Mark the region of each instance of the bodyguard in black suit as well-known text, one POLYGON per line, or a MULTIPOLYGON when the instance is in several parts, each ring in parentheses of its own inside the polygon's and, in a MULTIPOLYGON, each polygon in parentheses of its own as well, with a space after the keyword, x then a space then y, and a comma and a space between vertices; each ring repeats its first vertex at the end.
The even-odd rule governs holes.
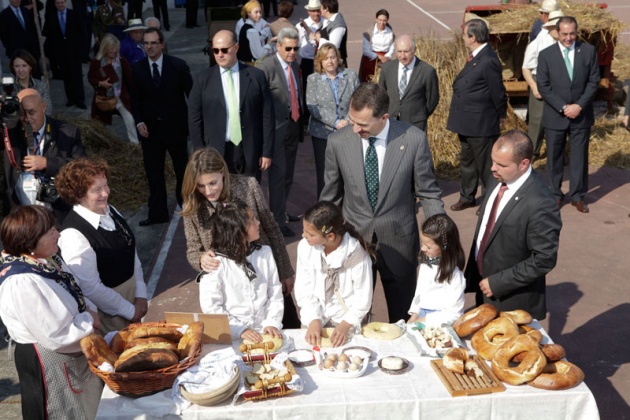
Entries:
POLYGON ((66 7, 66 0, 55 0, 55 13, 49 13, 43 28, 43 34, 46 38, 45 45, 45 50, 55 76, 63 78, 65 92, 67 99, 67 106, 75 105, 82 109, 86 109, 81 62, 84 54, 84 32, 81 18, 73 10, 66 7), (62 22, 66 28, 61 28, 62 22))
POLYGON ((583 200, 588 188, 588 147, 590 135, 590 129, 594 122, 593 101, 600 79, 597 55, 594 47, 576 40, 578 25, 574 17, 561 17, 556 24, 559 35, 559 42, 541 51, 538 58, 537 79, 538 89, 544 101, 542 124, 545 129, 547 150, 547 170, 551 189, 559 206, 563 198, 561 188, 564 166, 564 152, 567 136, 571 142, 569 166, 570 194, 571 203, 579 212, 588 213, 590 208, 583 200))
POLYGON ((212 42, 213 54, 218 64, 195 74, 189 100, 189 128, 192 145, 195 150, 207 146, 215 147, 224 157, 231 172, 245 174, 260 179, 261 173, 270 166, 273 152, 275 125, 273 101, 267 81, 262 71, 238 61, 236 55, 239 47, 234 33, 223 29, 215 35, 212 42), (228 125, 229 109, 226 100, 227 96, 222 77, 227 82, 227 71, 235 73, 232 77, 237 78, 238 107, 241 142, 236 146, 232 141, 228 125))
POLYGON ((501 66, 499 59, 488 43, 489 32, 484 20, 473 19, 466 22, 463 33, 463 41, 470 53, 466 64, 453 83, 453 93, 447 125, 448 129, 458 134, 461 146, 461 157, 460 167, 461 181, 460 200, 451 206, 451 210, 458 211, 474 206, 479 178, 481 182, 483 196, 487 179, 491 177, 490 166, 490 154, 493 144, 500 132, 500 121, 506 117, 507 99, 502 79, 501 66))
MULTIPOLYGON (((4 46, 7 57, 11 57, 16 50, 23 49, 29 52, 39 61, 40 52, 33 12, 21 6, 21 0, 10 0, 10 5, 3 10, 0 14, 0 39, 4 46), (16 13, 19 13, 21 20, 20 19, 16 13)), ((39 69, 32 69, 37 72, 39 69)))
POLYGON ((146 226, 157 223, 166 223, 169 217, 164 171, 166 151, 171 157, 176 178, 176 199, 180 207, 182 203, 181 190, 183 177, 187 161, 187 136, 188 132, 186 99, 192 87, 192 80, 189 68, 183 60, 163 54, 164 44, 163 34, 156 28, 149 28, 144 32, 143 40, 147 57, 133 64, 133 71, 131 88, 132 100, 132 111, 138 130, 143 153, 143 159, 149 185, 148 219, 140 222, 140 226, 146 226))
POLYGON ((533 145, 526 133, 516 130, 511 130, 501 135, 492 148, 492 174, 484 201, 481 206, 473 243, 465 272, 468 284, 467 292, 476 292, 476 304, 489 303, 501 311, 523 309, 539 320, 546 318, 546 274, 555 267, 559 243, 559 236, 562 225, 559 209, 545 182, 531 167, 533 145))

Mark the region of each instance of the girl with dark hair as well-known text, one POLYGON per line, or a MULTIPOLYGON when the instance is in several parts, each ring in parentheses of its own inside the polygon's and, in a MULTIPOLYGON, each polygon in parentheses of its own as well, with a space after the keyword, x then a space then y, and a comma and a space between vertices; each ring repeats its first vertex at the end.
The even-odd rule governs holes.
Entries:
POLYGON ((415 294, 409 312, 411 316, 408 322, 423 322, 435 326, 439 326, 444 323, 451 324, 463 314, 464 304, 464 294, 466 282, 462 271, 465 260, 464 253, 460 242, 458 228, 452 219, 444 214, 437 214, 425 220, 422 226, 420 234, 421 246, 421 261, 415 294))
POLYGON ((362 321, 369 311, 372 301, 372 266, 371 251, 352 225, 344 221, 341 209, 331 202, 323 201, 306 210, 303 222, 304 229, 303 238, 298 245, 295 291, 296 300, 300 309, 301 323, 307 327, 305 339, 310 345, 320 345, 322 335, 322 327, 335 327, 330 339, 334 347, 342 345, 347 341, 350 329, 359 334, 362 321))
POLYGON ((200 305, 204 313, 228 315, 232 339, 244 338, 257 342, 262 342, 262 333, 280 338, 284 308, 282 290, 275 262, 270 248, 255 242, 259 239, 260 223, 250 208, 243 202, 237 200, 227 204, 219 204, 211 222, 212 249, 220 263, 218 268, 209 273, 205 273, 197 280, 200 284, 200 305))

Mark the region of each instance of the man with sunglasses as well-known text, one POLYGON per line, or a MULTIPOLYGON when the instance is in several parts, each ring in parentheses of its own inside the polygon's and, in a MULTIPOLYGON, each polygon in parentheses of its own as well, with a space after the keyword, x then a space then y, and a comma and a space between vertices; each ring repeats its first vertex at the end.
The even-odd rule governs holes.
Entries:
POLYGON ((237 60, 239 45, 236 41, 236 34, 228 30, 220 30, 212 39, 212 52, 217 64, 201 71, 193 76, 193 87, 188 100, 189 108, 188 122, 192 145, 195 150, 207 146, 216 148, 223 156, 231 173, 253 176, 260 180, 261 172, 267 170, 271 164, 275 129, 272 97, 264 73, 260 70, 237 60))
POLYGON ((279 33, 277 39, 277 53, 262 62, 259 67, 266 75, 272 93, 275 116, 275 129, 274 156, 270 170, 269 179, 270 190, 269 195, 270 208, 284 236, 292 237, 296 234, 287 226, 287 221, 298 221, 299 219, 286 213, 286 203, 292 184, 298 144, 303 138, 303 131, 300 118, 303 101, 303 95, 299 69, 296 59, 299 51, 299 36, 297 30, 290 28, 283 28, 279 33))

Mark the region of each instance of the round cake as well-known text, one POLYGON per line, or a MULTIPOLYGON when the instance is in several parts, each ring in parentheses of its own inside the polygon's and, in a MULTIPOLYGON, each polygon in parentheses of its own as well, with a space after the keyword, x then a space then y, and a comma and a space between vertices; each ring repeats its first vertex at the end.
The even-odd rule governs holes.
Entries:
POLYGON ((403 332, 401 328, 396 325, 392 324, 377 322, 373 322, 368 324, 362 328, 362 332, 363 336, 367 338, 371 338, 383 340, 393 340, 401 336, 403 332))

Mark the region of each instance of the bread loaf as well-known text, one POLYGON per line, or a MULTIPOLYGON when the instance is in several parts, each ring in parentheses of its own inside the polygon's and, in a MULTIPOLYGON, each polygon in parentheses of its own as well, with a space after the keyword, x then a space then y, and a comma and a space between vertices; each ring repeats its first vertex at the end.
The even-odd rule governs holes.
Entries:
POLYGON ((172 351, 159 348, 141 348, 137 346, 122 353, 114 365, 116 372, 128 372, 145 371, 161 369, 178 363, 178 356, 172 351))
POLYGON ((126 342, 129 335, 129 331, 120 331, 116 334, 115 334, 110 343, 110 349, 114 352, 120 354, 125 350, 126 342))
POLYGON ((182 337, 182 333, 175 328, 163 327, 138 327, 130 331, 129 335, 126 340, 131 340, 137 338, 157 337, 161 337, 169 340, 173 342, 179 342, 182 337))
POLYGON ((190 323, 188 328, 184 334, 177 347, 177 351, 179 355, 180 360, 193 355, 202 345, 202 341, 204 329, 204 325, 201 321, 190 323))
POLYGON ((119 357, 110 349, 102 336, 93 333, 80 340, 80 345, 83 352, 89 362, 98 367, 105 362, 109 362, 113 366, 119 357))
MULTIPOLYGON (((125 346, 124 351, 134 347, 154 343, 161 343, 166 344, 172 346, 172 349, 176 349, 177 345, 173 342, 167 339, 160 337, 149 337, 145 338, 139 338, 133 339, 127 342, 125 346)), ((169 349, 171 348, 165 347, 169 349)))

